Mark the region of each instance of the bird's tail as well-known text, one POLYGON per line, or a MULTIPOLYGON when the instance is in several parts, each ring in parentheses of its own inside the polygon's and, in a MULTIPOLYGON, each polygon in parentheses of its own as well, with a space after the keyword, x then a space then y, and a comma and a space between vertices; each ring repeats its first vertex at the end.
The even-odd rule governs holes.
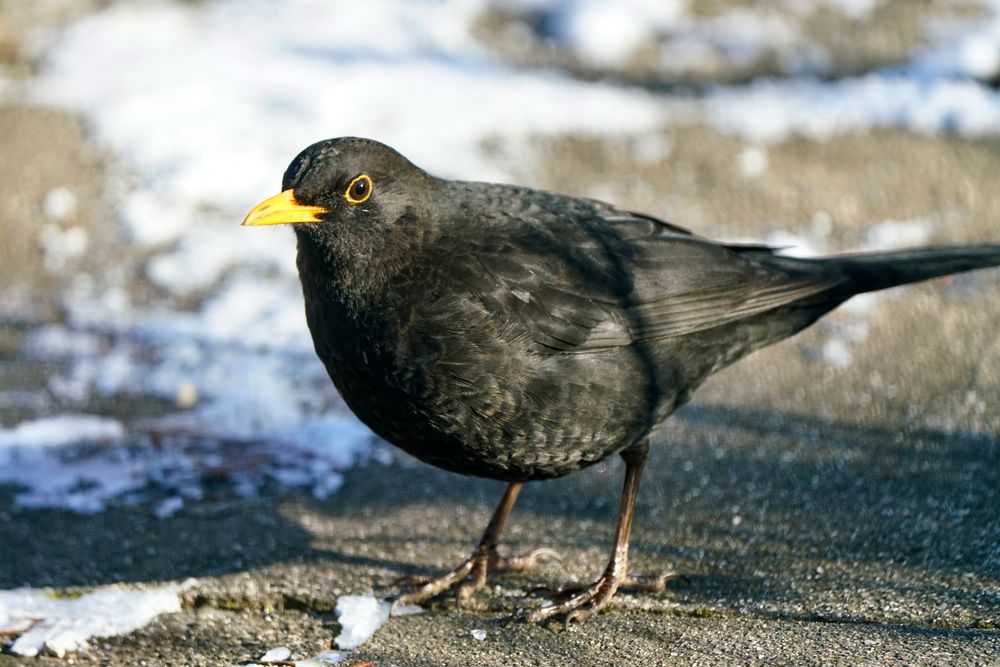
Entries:
POLYGON ((851 293, 860 293, 874 291, 942 276, 976 269, 1000 266, 1000 245, 984 245, 980 246, 934 247, 895 251, 844 255, 821 258, 812 261, 845 276, 851 293))

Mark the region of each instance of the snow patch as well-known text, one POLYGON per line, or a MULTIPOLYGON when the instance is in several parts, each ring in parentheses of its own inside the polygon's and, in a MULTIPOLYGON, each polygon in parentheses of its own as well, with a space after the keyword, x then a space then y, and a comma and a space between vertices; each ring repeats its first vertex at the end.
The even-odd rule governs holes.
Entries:
POLYGON ((0 628, 18 636, 9 649, 12 653, 23 656, 35 656, 43 653, 61 657, 67 652, 85 649, 89 639, 127 634, 146 625, 161 614, 181 611, 180 592, 193 585, 193 580, 182 584, 140 590, 115 587, 102 588, 74 599, 56 597, 46 590, 30 588, 0 591, 0 628))
MULTIPOLYGON (((66 293, 67 324, 40 329, 25 346, 34 355, 63 361, 49 380, 49 390, 62 404, 83 405, 94 396, 148 396, 175 404, 176 413, 135 425, 135 437, 111 447, 87 447, 56 439, 51 454, 19 450, 18 466, 0 471, 3 481, 25 487, 17 502, 97 512, 111 500, 139 497, 143 484, 157 484, 155 514, 167 518, 198 495, 200 475, 222 470, 246 494, 269 481, 306 488, 321 498, 340 485, 341 471, 367 450, 374 436, 343 407, 311 346, 294 261, 294 237, 286 230, 247 230, 238 226, 249 207, 277 190, 284 167, 298 151, 318 139, 341 135, 367 135, 389 143, 429 170, 449 177, 512 180, 525 163, 534 137, 569 132, 607 136, 655 137, 665 120, 664 106, 651 94, 607 84, 582 82, 555 71, 530 70, 504 65, 481 47, 472 27, 485 5, 479 0, 445 0, 433 3, 379 0, 364 5, 296 0, 277 5, 269 0, 212 0, 201 3, 115 3, 70 25, 54 38, 37 79, 30 84, 34 98, 83 113, 100 146, 119 155, 129 176, 117 182, 120 225, 127 241, 151 256, 145 275, 169 297, 139 309, 123 287, 98 291, 83 277, 66 293)), ((86 251, 86 237, 52 224, 44 230, 47 257, 60 266, 86 251)), ((73 214, 66 192, 53 191, 44 206, 53 221, 73 214)))
MULTIPOLYGON (((1000 131, 1000 92, 981 83, 995 74, 1000 51, 1000 1, 991 0, 987 18, 945 36, 907 65, 833 82, 801 78, 713 88, 700 100, 573 78, 567 72, 510 67, 482 48, 473 28, 487 0, 376 0, 361 4, 295 0, 211 0, 195 3, 157 1, 111 4, 54 35, 38 79, 30 83, 33 96, 83 114, 100 145, 121 158, 130 175, 117 185, 119 221, 128 242, 152 257, 145 267, 147 277, 167 294, 163 301, 138 308, 122 286, 99 291, 81 275, 66 293, 67 324, 40 328, 27 341, 27 353, 61 362, 49 381, 48 392, 78 413, 93 396, 155 396, 176 405, 175 414, 145 423, 112 426, 88 439, 86 428, 67 438, 67 424, 24 424, 0 431, 0 481, 25 487, 18 503, 97 511, 113 498, 131 498, 152 482, 163 488, 154 511, 167 518, 200 493, 200 476, 222 470, 245 494, 270 481, 305 488, 322 497, 338 487, 343 469, 367 450, 373 436, 346 411, 312 351, 293 262, 294 239, 286 230, 245 230, 238 223, 252 205, 277 191, 282 170, 295 153, 318 138, 351 134, 372 136, 391 144, 425 168, 444 177, 518 181, 535 155, 531 145, 538 137, 572 133, 630 141, 639 160, 652 164, 668 158, 672 147, 662 128, 671 119, 703 118, 719 129, 747 137, 754 146, 736 157, 736 168, 750 178, 767 170, 766 144, 796 134, 823 138, 839 132, 894 126, 929 133, 985 134, 1000 131)), ((622 65, 647 43, 660 44, 661 56, 678 68, 719 55, 744 63, 799 39, 792 26, 779 17, 737 10, 695 23, 687 1, 625 0, 613 11, 594 0, 519 0, 516 6, 547 14, 553 32, 593 62, 622 65)), ((77 213, 73 193, 56 188, 42 201, 42 243, 49 268, 65 266, 88 251, 87 235, 65 224, 77 213)), ((886 221, 865 238, 871 248, 923 242, 919 221, 886 221)), ((804 234, 775 234, 765 240, 803 257, 823 253, 829 231, 815 226, 804 234)), ((863 18, 877 7, 877 0, 823 0, 848 16, 863 18)))
MULTIPOLYGON (((0 429, 0 457, 14 457, 16 448, 58 447, 65 445, 92 442, 110 442, 120 440, 124 435, 124 427, 119 420, 99 416, 65 414, 23 422, 13 427, 0 429)), ((9 470, 12 461, 8 458, 5 462, 0 458, 0 480, 5 469, 9 470)))
POLYGON ((391 616, 401 616, 422 613, 423 609, 416 605, 402 606, 394 606, 390 601, 375 598, 372 594, 366 595, 349 595, 338 598, 335 609, 337 620, 342 629, 334 641, 341 650, 352 650, 367 642, 379 628, 387 622, 391 616))

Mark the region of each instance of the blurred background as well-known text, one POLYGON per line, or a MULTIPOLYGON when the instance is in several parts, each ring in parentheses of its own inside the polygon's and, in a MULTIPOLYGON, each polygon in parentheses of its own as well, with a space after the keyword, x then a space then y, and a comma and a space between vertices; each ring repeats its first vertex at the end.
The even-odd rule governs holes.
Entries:
MULTIPOLYGON (((284 167, 299 150, 321 138, 355 134, 387 142, 432 173, 455 178, 509 181, 597 198, 651 213, 719 239, 764 241, 806 254, 936 243, 997 240, 1000 199, 995 193, 1000 126, 1000 4, 960 0, 784 0, 779 2, 535 0, 381 0, 364 4, 293 0, 139 2, 6 0, 0 6, 0 221, 5 232, 0 257, 0 305, 3 385, 0 402, 0 482, 26 483, 18 502, 97 510, 109 499, 160 481, 164 513, 198 492, 196 467, 224 470, 245 493, 269 479, 326 494, 337 485, 335 471, 369 448, 370 434, 340 408, 308 341, 294 267, 292 235, 286 229, 243 231, 238 224, 251 205, 277 191, 284 167), (54 476, 59 451, 40 444, 125 443, 179 437, 166 460, 148 461, 142 452, 102 468, 103 448, 54 476)), ((867 338, 869 296, 798 349, 818 374, 835 374, 852 365, 856 344, 867 338)), ((973 428, 981 400, 972 397, 970 414, 925 414, 925 418, 973 428)))
MULTIPOLYGON (((210 500, 291 494, 323 500, 337 491, 350 467, 408 462, 376 439, 343 408, 312 350, 304 320, 289 229, 241 230, 245 211, 278 190, 284 167, 302 148, 319 139, 354 134, 387 142, 430 172, 452 178, 513 182, 611 201, 723 240, 768 242, 800 255, 1000 240, 1000 3, 996 0, 510 0, 373 0, 352 3, 315 0, 0 0, 0 501, 8 518, 47 508, 88 515, 123 506, 163 520, 210 500)), ((935 432, 957 449, 974 442, 968 490, 992 483, 1000 415, 1000 278, 994 270, 856 299, 811 331, 719 375, 697 397, 686 423, 784 423, 782 415, 809 416, 790 432, 823 441, 824 423, 871 427, 870 440, 935 432)), ((984 546, 996 533, 997 514, 986 509, 985 495, 941 512, 980 512, 979 575, 996 580, 999 557, 984 546)), ((845 464, 905 466, 872 444, 872 449, 825 452, 816 469, 835 475, 845 464)), ((716 509, 735 527, 746 510, 723 498, 716 509)), ((30 569, 0 582, 45 584, 47 573, 30 569)), ((941 463, 936 456, 913 464, 921 475, 941 463)), ((795 447, 761 457, 799 456, 795 447)), ((88 581, 68 575, 55 583, 88 581)))

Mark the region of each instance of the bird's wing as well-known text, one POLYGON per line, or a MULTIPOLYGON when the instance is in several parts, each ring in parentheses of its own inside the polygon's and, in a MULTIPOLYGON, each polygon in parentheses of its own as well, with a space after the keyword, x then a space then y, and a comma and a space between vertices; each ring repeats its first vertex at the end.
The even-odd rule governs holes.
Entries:
POLYGON ((631 214, 603 204, 587 216, 578 211, 543 224, 521 225, 511 238, 495 238, 470 256, 465 272, 477 284, 472 292, 483 308, 524 331, 544 352, 576 352, 625 346, 639 341, 681 336, 705 330, 770 311, 831 289, 841 280, 836 276, 787 271, 750 258, 766 251, 756 246, 750 254, 743 248, 730 248, 650 217, 631 214))

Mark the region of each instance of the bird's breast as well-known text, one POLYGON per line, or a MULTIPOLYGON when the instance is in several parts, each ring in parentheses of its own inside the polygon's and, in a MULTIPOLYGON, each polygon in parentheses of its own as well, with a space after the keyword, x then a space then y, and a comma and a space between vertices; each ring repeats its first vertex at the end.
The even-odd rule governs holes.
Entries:
POLYGON ((382 437, 424 461, 456 472, 509 480, 524 480, 562 476, 602 459, 647 432, 651 416, 645 408, 644 383, 630 354, 538 355, 512 323, 501 321, 471 298, 420 282, 396 286, 362 309, 342 297, 331 284, 303 281, 307 319, 317 352, 346 403, 360 419, 382 437))

